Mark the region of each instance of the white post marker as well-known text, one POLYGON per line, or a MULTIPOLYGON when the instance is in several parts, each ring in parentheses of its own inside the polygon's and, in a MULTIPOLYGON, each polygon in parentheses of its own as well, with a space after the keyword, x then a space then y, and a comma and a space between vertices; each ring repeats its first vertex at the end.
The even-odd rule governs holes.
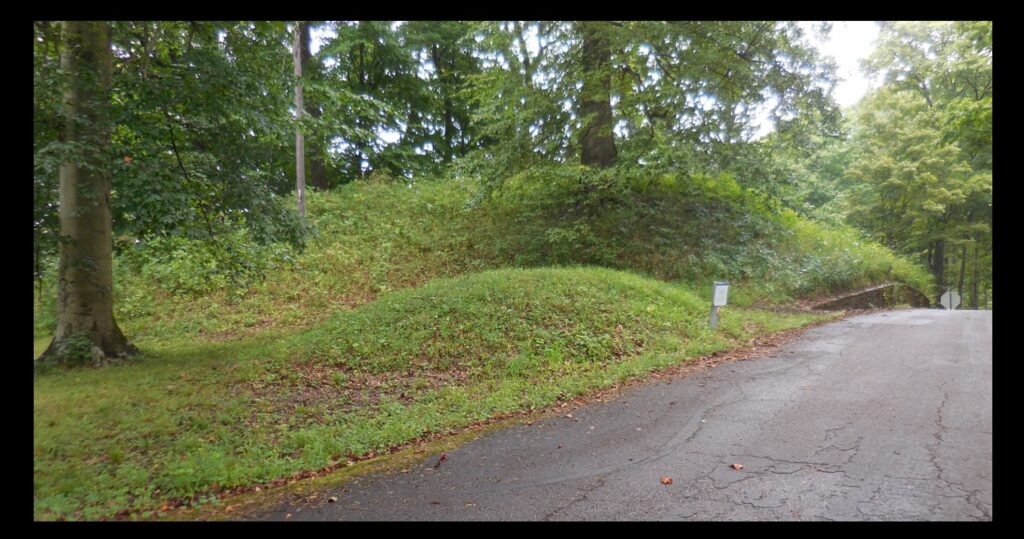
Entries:
POLYGON ((718 324, 718 308, 727 304, 727 298, 729 283, 726 281, 715 281, 713 287, 713 294, 710 318, 710 326, 712 330, 716 329, 718 324))
POLYGON ((959 294, 952 290, 947 290, 947 292, 942 295, 940 299, 940 303, 942 304, 945 309, 950 310, 956 309, 960 304, 961 300, 959 294))

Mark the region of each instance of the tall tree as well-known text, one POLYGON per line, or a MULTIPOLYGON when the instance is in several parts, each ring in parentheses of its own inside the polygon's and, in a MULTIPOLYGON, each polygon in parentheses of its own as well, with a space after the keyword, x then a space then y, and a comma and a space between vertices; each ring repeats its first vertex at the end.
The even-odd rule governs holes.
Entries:
POLYGON ((304 142, 301 121, 304 113, 302 79, 302 64, 301 51, 303 46, 302 29, 304 24, 300 21, 296 24, 293 49, 294 59, 295 91, 296 139, 295 147, 296 155, 296 184, 298 203, 298 210, 300 214, 304 214, 305 204, 305 161, 304 142))
POLYGON ((401 143, 420 149, 444 166, 477 145, 477 138, 470 120, 472 106, 466 94, 466 81, 479 73, 479 59, 475 56, 474 23, 462 21, 408 21, 399 28, 403 44, 418 59, 418 80, 406 80, 403 101, 408 104, 408 121, 401 143))
POLYGON ((617 155, 612 133, 611 80, 611 48, 606 34, 609 23, 596 21, 578 22, 578 30, 582 40, 582 58, 583 80, 580 107, 580 114, 585 124, 580 138, 581 156, 581 164, 606 168, 611 166, 615 163, 617 155))
MULTIPOLYGON (((308 142, 309 149, 308 158, 309 164, 308 175, 309 185, 319 190, 324 190, 328 189, 327 170, 324 162, 325 146, 323 136, 316 130, 312 130, 308 142)), ((319 61, 311 52, 311 21, 299 21, 299 30, 300 61, 303 78, 307 80, 317 79, 319 74, 319 61)), ((303 97, 306 114, 316 120, 322 116, 321 106, 308 92, 304 92, 303 97)))
POLYGON ((60 364, 79 363, 98 363, 110 358, 122 357, 138 351, 125 337, 114 319, 113 308, 111 187, 111 156, 109 152, 111 129, 109 114, 113 58, 110 26, 107 22, 67 21, 63 23, 63 52, 60 66, 67 79, 64 101, 66 116, 64 141, 77 149, 77 154, 60 166, 59 216, 61 235, 59 248, 57 325, 54 338, 41 360, 60 364))
MULTIPOLYGON (((863 63, 867 73, 882 76, 885 86, 865 99, 857 116, 862 154, 849 172, 855 177, 872 180, 859 186, 851 218, 860 224, 884 233, 894 249, 922 255, 928 262, 941 295, 950 283, 963 290, 968 245, 990 245, 991 222, 992 140, 992 58, 991 21, 959 22, 935 21, 882 23, 877 50, 863 63), (947 265, 959 255, 960 265, 947 269, 947 265)), ((990 274, 990 267, 974 273, 977 281, 990 274)))
MULTIPOLYGON (((678 173, 733 171, 738 148, 750 140, 759 110, 769 109, 780 130, 836 131, 839 113, 829 94, 833 68, 802 42, 801 29, 795 24, 766 21, 693 21, 687 22, 613 21, 609 22, 517 22, 481 24, 477 35, 483 72, 471 79, 480 103, 474 119, 484 144, 476 156, 474 173, 495 183, 539 164, 584 163, 594 165, 651 166, 678 173)), ((754 184, 759 176, 753 173, 743 176, 754 184)))

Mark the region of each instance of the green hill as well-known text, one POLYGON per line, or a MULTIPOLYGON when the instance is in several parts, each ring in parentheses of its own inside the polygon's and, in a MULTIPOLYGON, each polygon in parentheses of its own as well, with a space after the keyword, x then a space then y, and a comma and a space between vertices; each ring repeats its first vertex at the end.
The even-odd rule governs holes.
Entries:
MULTIPOLYGON (((929 287, 928 275, 877 244, 864 241, 851 229, 828 229, 768 204, 762 197, 741 189, 730 177, 664 178, 634 182, 621 192, 605 193, 595 203, 574 177, 553 177, 541 182, 512 179, 496 198, 472 208, 475 190, 470 182, 368 182, 350 185, 329 193, 311 193, 307 202, 310 220, 317 233, 302 254, 294 255, 282 247, 257 248, 242 238, 221 238, 222 246, 186 240, 159 240, 117 257, 115 315, 127 334, 141 344, 172 339, 223 341, 267 331, 311 327, 335 310, 357 307, 393 290, 419 286, 433 279, 498 268, 564 265, 600 265, 702 288, 714 280, 728 279, 745 283, 734 288, 736 300, 784 302, 792 298, 851 289, 888 280, 908 282, 922 289, 929 287), (263 275, 246 271, 254 265, 263 275)), ((50 333, 54 295, 51 289, 36 315, 36 337, 40 340, 50 333)))

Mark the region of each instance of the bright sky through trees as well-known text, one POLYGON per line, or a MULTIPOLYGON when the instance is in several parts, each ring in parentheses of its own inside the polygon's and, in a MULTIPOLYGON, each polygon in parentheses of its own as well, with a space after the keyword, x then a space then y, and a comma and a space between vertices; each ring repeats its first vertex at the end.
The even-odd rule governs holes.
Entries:
POLYGON ((875 48, 875 41, 878 35, 878 25, 872 21, 834 21, 828 40, 820 40, 816 34, 811 33, 812 43, 825 55, 833 57, 837 62, 841 79, 835 89, 835 98, 839 105, 845 107, 855 104, 869 89, 869 81, 861 72, 859 62, 867 57, 875 48))
MULTIPOLYGON (((842 107, 852 106, 863 97, 870 87, 870 81, 863 74, 860 68, 860 62, 873 52, 878 34, 878 25, 872 21, 833 21, 830 34, 824 39, 814 28, 820 21, 806 21, 801 23, 810 42, 825 56, 831 57, 837 62, 839 79, 834 90, 835 101, 842 107)), ((773 127, 768 119, 768 113, 766 109, 759 118, 761 126, 753 138, 759 138, 771 132, 773 127)))

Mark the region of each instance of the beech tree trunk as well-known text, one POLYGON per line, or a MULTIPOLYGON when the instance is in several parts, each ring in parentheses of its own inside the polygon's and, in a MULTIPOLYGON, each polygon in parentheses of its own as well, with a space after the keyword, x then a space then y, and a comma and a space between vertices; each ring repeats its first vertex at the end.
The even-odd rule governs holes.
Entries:
POLYGON ((604 168, 612 166, 616 162, 617 154, 613 138, 612 112, 610 100, 611 78, 611 51, 609 42, 602 32, 607 23, 598 21, 585 21, 577 24, 582 38, 584 78, 581 97, 580 117, 586 122, 581 139, 581 164, 604 168))
POLYGON ((114 319, 113 310, 111 183, 110 159, 107 154, 110 143, 109 108, 113 58, 110 27, 107 22, 65 21, 62 28, 65 45, 61 57, 61 69, 68 78, 68 87, 64 94, 64 105, 68 119, 64 129, 64 140, 82 147, 82 153, 59 167, 59 218, 61 234, 59 245, 57 328, 53 340, 41 357, 43 361, 61 364, 100 364, 109 359, 127 356, 139 352, 125 337, 114 319))
MULTIPOLYGON (((309 185, 318 190, 328 190, 327 173, 323 158, 324 152, 324 141, 315 133, 311 133, 309 144, 309 154, 308 158, 309 164, 308 177, 309 185)), ((302 70, 307 78, 316 73, 318 67, 313 60, 310 48, 310 29, 311 25, 309 21, 301 21, 299 25, 300 59, 302 70)), ((321 112, 318 104, 304 97, 305 112, 314 118, 320 118, 321 112)))

